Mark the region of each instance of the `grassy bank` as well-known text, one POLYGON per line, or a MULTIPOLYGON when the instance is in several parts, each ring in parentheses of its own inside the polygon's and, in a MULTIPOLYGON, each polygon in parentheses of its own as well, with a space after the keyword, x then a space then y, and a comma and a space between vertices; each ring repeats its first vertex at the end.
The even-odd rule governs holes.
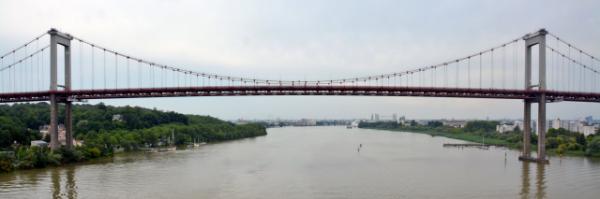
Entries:
MULTIPOLYGON (((420 133, 435 136, 439 136, 471 142, 503 146, 513 149, 521 149, 522 145, 522 132, 518 130, 512 132, 500 133, 495 133, 495 122, 485 121, 475 121, 469 123, 463 128, 457 128, 440 125, 442 123, 431 123, 427 125, 419 125, 415 123, 411 125, 406 126, 393 123, 368 123, 359 125, 360 128, 416 133, 420 133)), ((550 129, 547 134, 546 145, 546 150, 549 155, 568 156, 577 156, 600 157, 600 136, 591 135, 586 137, 581 133, 571 132, 561 129, 550 129)), ((532 152, 537 150, 537 136, 532 135, 531 140, 532 144, 531 148, 532 152)))
MULTIPOLYGON (((521 150, 522 146, 521 142, 516 143, 507 141, 502 139, 493 138, 485 137, 485 143, 484 142, 484 136, 471 134, 472 133, 447 133, 436 131, 430 130, 398 129, 371 128, 370 128, 366 128, 369 129, 380 130, 401 132, 416 133, 425 134, 433 136, 440 136, 460 140, 477 143, 486 144, 498 146, 503 146, 508 148, 517 150, 521 150)), ((567 156, 580 157, 589 156, 583 151, 566 151, 562 153, 558 153, 556 149, 547 149, 547 154, 553 156, 567 156)), ((537 151, 537 145, 533 144, 531 146, 531 151, 537 151)), ((596 155, 592 157, 599 157, 600 159, 600 155, 596 155)))
POLYGON ((381 130, 401 132, 419 133, 434 136, 440 136, 460 140, 472 142, 492 145, 503 146, 518 149, 519 145, 516 143, 512 143, 505 140, 495 138, 487 137, 470 133, 461 132, 449 133, 431 129, 424 129, 420 130, 412 128, 398 128, 394 129, 378 128, 366 128, 368 129, 381 130), (484 142, 485 139, 485 143, 484 142))

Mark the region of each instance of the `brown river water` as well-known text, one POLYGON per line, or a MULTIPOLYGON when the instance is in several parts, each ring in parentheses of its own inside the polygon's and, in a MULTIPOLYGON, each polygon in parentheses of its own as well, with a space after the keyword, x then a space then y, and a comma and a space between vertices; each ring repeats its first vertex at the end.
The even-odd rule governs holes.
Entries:
POLYGON ((264 198, 269 199, 294 198, 504 198, 600 198, 600 159, 576 157, 550 157, 550 165, 518 162, 518 151, 492 147, 488 150, 473 148, 444 148, 442 143, 463 143, 462 141, 420 134, 359 129, 347 129, 343 127, 286 127, 268 129, 268 136, 204 145, 194 149, 171 152, 147 152, 119 154, 112 158, 89 163, 42 169, 18 171, 0 175, 0 198, 218 198, 264 198))

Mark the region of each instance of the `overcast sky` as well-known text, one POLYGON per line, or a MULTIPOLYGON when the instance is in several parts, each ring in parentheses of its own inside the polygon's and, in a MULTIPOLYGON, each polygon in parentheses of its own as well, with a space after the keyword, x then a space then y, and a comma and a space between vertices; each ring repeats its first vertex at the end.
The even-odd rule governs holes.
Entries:
MULTIPOLYGON (((161 63, 186 67, 191 70, 238 76, 278 79, 325 79, 404 71, 419 66, 434 64, 482 50, 542 28, 547 29, 595 55, 600 56, 600 1, 521 1, 450 0, 444 1, 308 0, 230 0, 199 1, 175 0, 170 1, 148 0, 131 1, 115 0, 94 1, 0 0, 0 54, 7 51, 53 27, 114 49, 161 63)), ((517 100, 499 100, 393 97, 261 96, 257 97, 201 97, 101 100, 106 103, 116 105, 133 105, 180 112, 216 116, 224 119, 323 118, 367 118, 372 112, 387 116, 396 113, 412 118, 522 118, 522 102, 517 100)), ((588 115, 600 116, 600 104, 584 103, 558 103, 549 105, 549 117, 578 118, 588 115)))

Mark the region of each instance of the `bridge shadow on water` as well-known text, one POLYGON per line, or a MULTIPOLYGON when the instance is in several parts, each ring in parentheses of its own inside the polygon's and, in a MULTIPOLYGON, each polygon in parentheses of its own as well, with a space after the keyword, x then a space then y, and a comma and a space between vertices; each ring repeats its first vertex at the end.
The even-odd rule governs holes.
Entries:
POLYGON ((521 183, 521 190, 519 194, 521 198, 526 199, 534 197, 537 198, 546 198, 546 187, 545 176, 546 164, 541 164, 531 163, 523 160, 521 171, 522 169, 521 178, 522 182, 521 183), (531 164, 534 164, 535 169, 535 193, 532 193, 530 174, 531 172, 531 164))
POLYGON ((73 166, 69 166, 62 169, 54 169, 50 172, 51 182, 52 198, 57 199, 67 198, 68 199, 73 199, 77 198, 77 187, 75 177, 75 172, 76 168, 73 166), (64 185, 65 186, 61 186, 61 182, 64 182, 64 185), (62 177, 64 176, 64 181, 63 181, 62 177))

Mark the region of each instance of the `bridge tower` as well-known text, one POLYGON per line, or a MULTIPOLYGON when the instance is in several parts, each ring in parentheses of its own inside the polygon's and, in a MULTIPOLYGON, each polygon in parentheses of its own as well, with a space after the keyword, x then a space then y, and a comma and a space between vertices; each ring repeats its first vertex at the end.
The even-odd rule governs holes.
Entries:
POLYGON ((547 32, 544 28, 536 32, 526 35, 523 38, 525 42, 525 89, 528 91, 534 91, 535 86, 539 92, 538 97, 534 100, 526 99, 524 102, 523 143, 522 156, 518 159, 526 161, 534 161, 543 163, 547 163, 546 157, 545 144, 546 122, 546 93, 545 95, 546 87, 546 37, 547 32), (531 104, 536 102, 538 103, 538 112, 537 127, 538 141, 537 158, 531 158, 531 142, 530 138, 531 134, 531 104), (539 66, 538 70, 539 72, 538 76, 539 82, 537 85, 532 84, 532 49, 537 45, 539 54, 538 61, 539 66))
POLYGON ((65 96, 57 96, 58 87, 62 87, 64 91, 71 91, 71 52, 70 43, 73 38, 71 35, 60 32, 55 29, 51 29, 47 32, 50 36, 50 104, 50 128, 49 130, 51 139, 50 144, 51 149, 54 150, 60 148, 60 144, 58 140, 58 117, 59 107, 58 103, 65 103, 65 119, 64 123, 65 127, 66 147, 71 149, 73 144, 72 125, 72 102, 65 96), (64 46, 64 85, 58 85, 58 45, 64 46))

